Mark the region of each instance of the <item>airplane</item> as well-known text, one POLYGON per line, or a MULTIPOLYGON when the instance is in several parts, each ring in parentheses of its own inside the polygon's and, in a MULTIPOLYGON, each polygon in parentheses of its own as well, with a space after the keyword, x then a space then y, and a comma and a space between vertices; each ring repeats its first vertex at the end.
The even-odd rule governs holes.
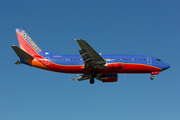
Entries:
POLYGON ((118 73, 123 74, 136 74, 149 73, 151 74, 150 79, 153 80, 154 76, 167 69, 170 68, 170 65, 162 61, 161 60, 161 59, 150 56, 140 55, 102 55, 97 53, 85 40, 81 39, 75 39, 79 45, 81 49, 79 51, 80 55, 64 55, 51 53, 47 51, 42 50, 30 37, 25 31, 25 30, 21 28, 17 28, 16 31, 17 36, 20 47, 20 48, 14 45, 10 45, 18 56, 18 61, 14 64, 24 64, 42 69, 56 72, 67 73, 78 74, 82 74, 82 75, 76 78, 70 80, 72 80, 81 81, 89 79, 91 84, 95 83, 95 78, 103 82, 117 82, 118 78, 118 73))

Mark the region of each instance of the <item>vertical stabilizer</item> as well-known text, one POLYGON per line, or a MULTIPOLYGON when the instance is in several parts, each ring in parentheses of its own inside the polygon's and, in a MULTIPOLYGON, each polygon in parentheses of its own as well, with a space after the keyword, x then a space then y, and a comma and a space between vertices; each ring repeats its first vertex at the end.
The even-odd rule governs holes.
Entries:
POLYGON ((29 55, 34 56, 39 56, 37 55, 41 54, 42 51, 37 45, 30 37, 25 31, 26 30, 20 29, 22 28, 17 28, 16 31, 17 37, 19 42, 20 48, 29 54, 29 55))

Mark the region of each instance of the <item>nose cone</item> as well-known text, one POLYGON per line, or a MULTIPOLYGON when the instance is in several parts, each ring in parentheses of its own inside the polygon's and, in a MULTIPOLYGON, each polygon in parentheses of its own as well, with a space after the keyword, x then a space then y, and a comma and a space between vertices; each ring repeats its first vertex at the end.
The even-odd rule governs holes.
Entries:
POLYGON ((170 65, 166 63, 163 63, 162 65, 162 69, 165 70, 171 67, 170 66, 170 65))

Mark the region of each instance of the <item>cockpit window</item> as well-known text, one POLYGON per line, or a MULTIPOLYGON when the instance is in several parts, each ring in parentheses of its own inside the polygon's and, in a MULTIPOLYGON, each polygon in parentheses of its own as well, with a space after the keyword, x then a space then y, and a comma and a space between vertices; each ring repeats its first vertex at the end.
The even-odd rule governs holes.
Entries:
POLYGON ((156 59, 158 61, 162 61, 160 59, 156 59))

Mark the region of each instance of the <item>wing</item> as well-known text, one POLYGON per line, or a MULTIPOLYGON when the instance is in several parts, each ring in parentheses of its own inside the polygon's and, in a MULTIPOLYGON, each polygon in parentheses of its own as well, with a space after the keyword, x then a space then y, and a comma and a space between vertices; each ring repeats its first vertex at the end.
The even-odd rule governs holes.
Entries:
MULTIPOLYGON (((84 61, 85 65, 84 69, 92 68, 96 69, 99 68, 104 69, 107 67, 103 65, 107 64, 106 63, 106 61, 91 47, 85 40, 81 39, 76 39, 76 40, 81 48, 79 51, 80 54, 84 61)), ((80 81, 93 78, 91 74, 92 73, 86 73, 81 76, 77 78, 71 79, 74 80, 80 81)), ((99 75, 101 75, 100 73, 99 75)), ((98 75, 97 77, 99 77, 98 75)))
POLYGON ((81 48, 81 50, 79 50, 79 52, 82 57, 84 61, 85 65, 84 69, 85 69, 92 68, 90 67, 97 69, 95 68, 100 68, 105 69, 106 67, 102 65, 105 65, 106 63, 106 61, 92 48, 85 40, 81 39, 76 39, 76 40, 81 48))
POLYGON ((91 79, 92 78, 91 74, 84 74, 79 77, 72 79, 70 80, 82 81, 82 80, 91 79))

